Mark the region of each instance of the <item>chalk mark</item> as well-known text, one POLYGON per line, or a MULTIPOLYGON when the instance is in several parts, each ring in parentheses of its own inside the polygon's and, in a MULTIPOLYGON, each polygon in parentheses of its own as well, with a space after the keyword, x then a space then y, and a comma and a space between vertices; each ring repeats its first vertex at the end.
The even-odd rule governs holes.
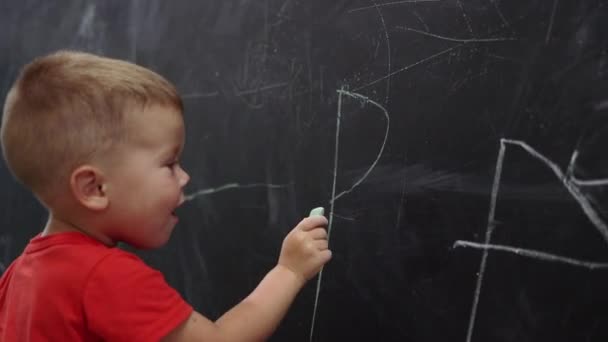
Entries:
POLYGON ((594 110, 597 111, 601 111, 607 109, 608 109, 608 100, 604 100, 594 105, 594 110))
POLYGON ((455 38, 443 36, 424 31, 406 27, 395 27, 405 31, 409 31, 421 34, 427 36, 448 41, 454 42, 458 42, 466 44, 469 43, 486 43, 493 42, 514 41, 518 39, 514 38, 507 38, 509 37, 500 38, 455 38))
POLYGON ((197 98, 214 97, 219 96, 220 92, 218 91, 212 91, 214 92, 200 93, 190 93, 182 95, 182 99, 192 99, 197 98))
POLYGON ((490 0, 500 18, 503 22, 503 26, 504 25, 507 27, 511 26, 502 12, 498 4, 499 0, 490 0))
POLYGON ((141 12, 140 5, 140 0, 132 0, 130 10, 130 30, 131 38, 130 55, 131 61, 136 62, 137 60, 137 55, 139 27, 139 22, 138 17, 141 12))
POLYGON ((573 266, 587 268, 591 270, 600 269, 608 269, 608 262, 598 262, 576 259, 553 254, 537 250, 518 248, 513 246, 489 244, 482 244, 470 241, 458 240, 454 244, 453 248, 460 247, 465 247, 486 250, 502 251, 515 254, 517 255, 544 261, 561 263, 573 266))
MULTIPOLYGON (((261 92, 289 86, 289 82, 277 82, 279 83, 270 84, 265 86, 252 89, 240 90, 235 89, 234 96, 241 96, 257 94, 261 92)), ((182 95, 182 99, 189 99, 211 97, 215 97, 220 95, 220 91, 215 91, 211 92, 201 93, 194 92, 196 93, 190 93, 182 95)))
POLYGON ((587 187, 604 186, 608 185, 608 179, 599 179, 585 180, 581 180, 575 177, 576 176, 571 176, 571 182, 575 184, 580 187, 587 187))
POLYGON ((464 7, 461 2, 460 0, 456 0, 457 5, 459 6, 462 12, 463 17, 467 26, 468 30, 471 35, 473 35, 473 32, 471 22, 466 13, 464 7))
MULTIPOLYGON (((327 240, 330 241, 334 217, 339 217, 334 214, 335 201, 341 197, 349 193, 366 179, 377 164, 383 153, 387 141, 390 128, 390 118, 387 111, 383 106, 367 97, 360 94, 347 91, 343 88, 338 91, 338 102, 335 140, 332 191, 330 203, 329 220, 327 230, 327 240), (383 112, 387 121, 385 136, 378 154, 374 161, 361 178, 354 183, 348 190, 343 191, 336 195, 337 189, 337 180, 339 153, 340 126, 342 114, 342 102, 345 95, 362 101, 364 104, 369 103, 381 109, 383 112)), ((320 292, 322 281, 323 272, 324 268, 322 267, 318 275, 317 280, 311 325, 309 338, 309 342, 312 342, 314 337, 314 330, 318 308, 320 292)))
POLYGON ((435 58, 450 52, 454 50, 463 46, 465 44, 460 44, 455 46, 454 46, 441 51, 425 58, 416 62, 401 68, 373 81, 366 84, 357 88, 353 89, 353 91, 357 91, 377 83, 392 76, 405 71, 431 60, 435 58))
MULTIPOLYGON (((505 151, 505 146, 501 140, 500 147, 495 169, 495 171, 491 196, 490 208, 487 221, 487 225, 484 243, 489 245, 495 226, 495 212, 498 190, 502 174, 502 170, 505 151)), ((478 273, 471 312, 468 327, 466 341, 470 342, 472 337, 481 290, 482 286, 483 278, 487 263, 488 254, 488 250, 484 250, 482 256, 478 273)))
POLYGON ((608 178, 604 179, 594 179, 582 180, 577 178, 574 174, 575 165, 579 155, 579 151, 575 150, 572 155, 567 171, 566 175, 570 180, 571 182, 580 187, 587 187, 604 186, 608 185, 608 178))
MULTIPOLYGON (((375 0, 372 0, 378 14, 379 15, 384 32, 387 46, 387 73, 389 76, 391 72, 391 56, 390 39, 388 33, 388 29, 387 29, 383 14, 375 0)), ((385 105, 388 105, 390 94, 390 76, 387 79, 387 85, 385 99, 385 105)))
MULTIPOLYGON (((337 119, 336 126, 334 154, 334 163, 332 189, 332 198, 335 198, 337 179, 338 162, 339 148, 339 142, 342 102, 342 93, 338 91, 337 119)), ((317 279, 311 324, 309 337, 309 341, 312 342, 314 335, 314 329, 316 322, 316 318, 318 307, 319 298, 322 279, 324 267, 322 267, 319 272, 317 279)), ((334 208, 335 202, 331 200, 330 207, 329 218, 327 232, 328 235, 327 240, 329 244, 334 214, 334 208)))
POLYGON ((514 247, 489 244, 495 227, 495 216, 496 204, 506 147, 506 145, 513 145, 521 148, 533 157, 540 161, 548 167, 562 183, 579 205, 589 220, 597 229, 608 244, 608 227, 583 193, 582 193, 572 177, 572 172, 576 159, 578 155, 578 151, 574 151, 569 164, 566 174, 562 171, 560 167, 536 150, 523 141, 508 139, 500 139, 500 145, 491 194, 490 208, 484 243, 480 244, 469 242, 466 243, 468 247, 479 247, 483 252, 478 273, 477 280, 469 322, 466 341, 470 342, 472 338, 483 280, 484 275, 487 264, 487 259, 489 250, 497 250, 515 252, 515 250, 520 251, 515 254, 521 254, 525 256, 533 256, 544 260, 561 262, 586 267, 604 268, 603 263, 592 263, 588 262, 536 251, 518 249, 514 247))
POLYGON ((390 118, 387 110, 381 105, 365 96, 356 93, 352 93, 344 90, 337 91, 342 95, 346 95, 363 101, 363 103, 369 103, 373 105, 382 110, 386 119, 386 128, 384 138, 381 147, 377 156, 374 161, 361 178, 356 181, 350 188, 341 192, 337 195, 333 196, 332 197, 331 203, 345 195, 349 193, 366 179, 377 164, 382 155, 387 141, 390 128, 390 118))
POLYGON ((260 92, 274 89, 279 88, 285 87, 289 85, 289 82, 280 82, 278 83, 272 84, 257 88, 253 89, 245 90, 243 90, 236 92, 236 95, 239 96, 247 95, 256 94, 260 92))
POLYGON ((424 27, 427 30, 425 31, 430 31, 430 29, 429 27, 424 20, 420 14, 416 10, 412 10, 412 12, 414 15, 420 22, 424 27))
POLYGON ((558 6, 558 1, 560 0, 554 0, 552 11, 550 18, 550 21, 547 30, 545 40, 545 42, 547 45, 550 39, 553 28, 555 15, 556 15, 556 10, 558 6))
POLYGON ((578 150, 574 150, 574 151, 571 156, 570 161, 567 168, 566 173, 566 177, 572 177, 572 176, 574 172, 575 165, 578 158, 579 153, 578 150))
POLYGON ((96 10, 96 6, 94 3, 87 6, 81 20, 79 27, 77 31, 77 35, 83 37, 90 39, 94 38, 96 30, 95 26, 96 10))
POLYGON ((435 2, 440 2, 444 0, 403 0, 401 1, 396 1, 377 4, 361 7, 351 9, 347 11, 349 13, 381 7, 390 6, 409 3, 414 3, 435 2))
POLYGON ((514 58, 500 55, 490 53, 486 53, 486 56, 497 59, 515 63, 522 63, 514 58))
POLYGON ((519 146, 534 157, 543 162, 546 166, 550 168, 556 176, 575 199, 583 211, 590 221, 597 229, 608 244, 608 227, 597 212, 584 194, 580 190, 573 181, 571 177, 567 177, 556 164, 522 141, 506 139, 501 139, 501 143, 515 145, 519 146))
POLYGON ((185 196, 184 200, 189 201, 201 196, 204 196, 213 194, 231 189, 258 188, 258 187, 271 188, 284 188, 288 186, 287 184, 271 184, 259 183, 245 184, 233 183, 229 183, 215 188, 208 188, 199 190, 191 194, 185 196))
MULTIPOLYGON (((399 229, 401 223, 401 219, 403 211, 406 198, 406 188, 408 181, 407 173, 404 173, 403 181, 402 184, 400 200, 397 215, 395 229, 399 229)), ((406 165, 407 159, 408 158, 404 157, 404 165, 406 165)))
POLYGON ((356 218, 352 217, 348 217, 340 215, 339 215, 334 212, 332 215, 333 217, 348 221, 356 221, 356 218))

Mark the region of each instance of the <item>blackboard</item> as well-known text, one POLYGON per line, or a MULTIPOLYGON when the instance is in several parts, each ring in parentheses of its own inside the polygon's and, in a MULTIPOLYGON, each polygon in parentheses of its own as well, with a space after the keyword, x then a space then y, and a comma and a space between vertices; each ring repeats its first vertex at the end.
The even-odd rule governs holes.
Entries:
MULTIPOLYGON (((605 341, 608 337, 608 53, 608 0, 502 1, 498 0, 322 1, 317 0, 97 1, 21 1, 0 2, 0 91, 3 98, 21 66, 34 57, 58 49, 80 49, 136 62, 167 76, 183 93, 188 138, 183 161, 192 178, 187 190, 190 199, 180 212, 181 220, 169 244, 158 251, 138 253, 159 269, 197 310, 215 319, 249 293, 276 261, 283 236, 313 207, 324 205, 330 218, 332 261, 300 294, 271 341, 605 341)), ((0 164, 0 259, 4 268, 42 227, 47 216, 31 195, 12 181, 4 164, 0 164)))

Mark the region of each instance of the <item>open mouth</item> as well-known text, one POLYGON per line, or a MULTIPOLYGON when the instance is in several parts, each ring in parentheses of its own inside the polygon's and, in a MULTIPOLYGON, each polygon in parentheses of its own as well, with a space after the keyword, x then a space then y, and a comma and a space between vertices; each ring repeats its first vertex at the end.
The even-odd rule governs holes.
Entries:
POLYGON ((178 205, 171 211, 171 214, 173 217, 177 217, 178 216, 177 212, 181 209, 180 208, 184 202, 183 199, 182 199, 178 205))

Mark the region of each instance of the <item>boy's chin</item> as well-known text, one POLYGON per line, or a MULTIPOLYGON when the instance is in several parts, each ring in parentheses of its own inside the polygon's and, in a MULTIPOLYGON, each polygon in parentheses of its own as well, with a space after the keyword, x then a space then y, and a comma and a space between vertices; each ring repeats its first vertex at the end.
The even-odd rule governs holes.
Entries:
POLYGON ((135 239, 131 241, 124 241, 133 247, 140 250, 145 250, 156 249, 162 247, 168 243, 170 236, 170 234, 165 237, 157 237, 153 239, 135 239))

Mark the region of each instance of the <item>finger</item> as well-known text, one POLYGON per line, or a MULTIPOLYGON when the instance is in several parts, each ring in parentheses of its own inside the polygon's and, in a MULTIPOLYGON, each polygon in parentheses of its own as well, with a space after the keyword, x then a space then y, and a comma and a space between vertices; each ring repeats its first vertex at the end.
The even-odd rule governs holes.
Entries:
POLYGON ((329 246, 328 245, 328 241, 326 240, 315 240, 313 243, 315 247, 319 250, 324 251, 322 250, 327 250, 329 246))
POLYGON ((321 239, 327 239, 328 235, 326 229, 322 228, 315 228, 309 232, 311 238, 316 240, 321 239))
POLYGON ((303 219, 297 226, 300 229, 304 231, 309 231, 315 228, 319 227, 326 226, 328 222, 326 218, 322 216, 311 216, 313 217, 308 217, 303 219))
POLYGON ((323 264, 327 263, 332 257, 332 253, 331 250, 327 249, 326 250, 322 250, 319 254, 319 258, 323 264))

